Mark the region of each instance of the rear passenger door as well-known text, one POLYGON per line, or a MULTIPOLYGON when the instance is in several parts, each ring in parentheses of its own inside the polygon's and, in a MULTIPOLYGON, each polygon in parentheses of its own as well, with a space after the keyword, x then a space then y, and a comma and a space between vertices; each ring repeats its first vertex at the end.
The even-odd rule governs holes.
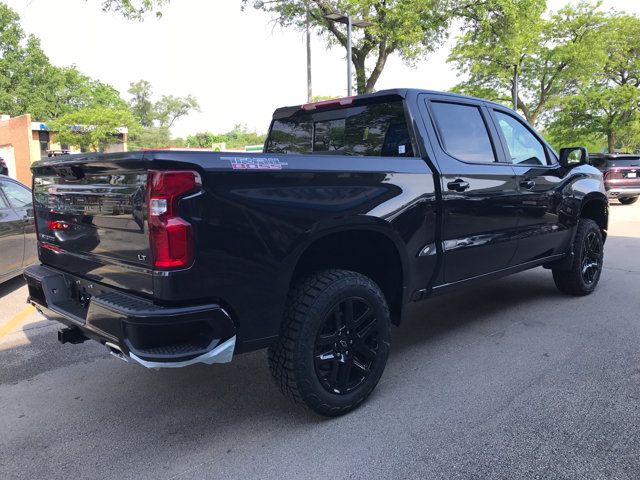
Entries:
POLYGON ((497 107, 489 107, 497 130, 504 148, 504 154, 512 164, 517 177, 518 194, 517 201, 519 242, 513 262, 516 266, 565 252, 570 240, 570 231, 568 225, 562 223, 559 210, 562 184, 562 169, 552 151, 529 125, 511 111, 497 107))
POLYGON ((506 161, 502 147, 498 143, 495 128, 484 105, 469 99, 436 95, 425 95, 426 107, 432 123, 427 126, 440 176, 443 201, 442 235, 444 258, 444 283, 452 283, 506 268, 510 265, 517 246, 516 230, 517 214, 514 204, 517 188, 516 177, 511 164, 506 161))

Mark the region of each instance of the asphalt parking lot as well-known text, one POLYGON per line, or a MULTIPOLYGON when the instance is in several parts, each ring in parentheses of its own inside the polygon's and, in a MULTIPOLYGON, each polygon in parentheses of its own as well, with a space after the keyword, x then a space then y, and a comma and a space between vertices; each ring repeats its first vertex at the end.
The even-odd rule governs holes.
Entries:
POLYGON ((570 298, 556 291, 549 271, 538 269, 428 301, 415 308, 411 319, 394 331, 389 364, 376 391, 365 405, 345 417, 328 420, 291 406, 271 383, 264 351, 240 356, 229 365, 197 366, 179 370, 151 371, 108 355, 105 348, 91 341, 80 345, 58 345, 56 327, 25 305, 26 288, 19 278, 0 287, 0 478, 5 479, 173 479, 328 478, 513 479, 517 478, 640 479, 640 204, 625 206, 611 204, 610 235, 606 245, 605 268, 597 292, 586 298, 570 298))

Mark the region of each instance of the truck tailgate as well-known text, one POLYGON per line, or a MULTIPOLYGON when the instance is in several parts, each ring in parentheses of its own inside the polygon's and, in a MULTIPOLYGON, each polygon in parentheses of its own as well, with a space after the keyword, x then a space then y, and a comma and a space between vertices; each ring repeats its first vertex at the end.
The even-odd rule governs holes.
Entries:
POLYGON ((103 156, 95 161, 71 158, 59 162, 47 161, 34 165, 34 205, 40 252, 40 257, 43 263, 80 276, 120 288, 130 289, 146 295, 152 295, 152 276, 145 198, 146 166, 141 153, 128 155, 103 156))

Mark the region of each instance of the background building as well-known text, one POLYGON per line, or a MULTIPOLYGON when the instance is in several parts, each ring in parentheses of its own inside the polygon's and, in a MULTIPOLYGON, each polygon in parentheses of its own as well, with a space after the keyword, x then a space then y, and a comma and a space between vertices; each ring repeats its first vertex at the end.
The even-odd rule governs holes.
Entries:
MULTIPOLYGON (((6 115, 0 115, 0 157, 4 159, 9 170, 9 176, 14 178, 27 185, 31 185, 31 176, 30 167, 32 163, 45 157, 68 153, 80 153, 81 150, 73 146, 56 143, 56 133, 49 130, 45 122, 32 122, 30 114, 14 117, 6 115)), ((114 135, 114 142, 104 151, 109 152, 127 152, 128 131, 126 127, 121 127, 114 135)))

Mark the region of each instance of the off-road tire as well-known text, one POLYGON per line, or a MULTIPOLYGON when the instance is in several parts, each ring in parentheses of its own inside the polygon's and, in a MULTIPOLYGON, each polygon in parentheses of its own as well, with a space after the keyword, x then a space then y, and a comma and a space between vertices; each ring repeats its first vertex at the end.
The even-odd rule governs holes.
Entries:
MULTIPOLYGON (((559 290, 564 293, 577 296, 588 295, 594 291, 598 283, 601 274, 603 263, 603 238, 601 230, 595 221, 583 218, 579 221, 572 248, 573 256, 570 263, 565 264, 552 270, 554 282, 559 290), (585 264, 592 265, 592 261, 585 263, 585 254, 591 258, 587 244, 587 240, 594 242, 599 252, 599 261, 597 267, 589 267, 594 271, 589 270, 589 274, 585 280, 585 264), (587 278, 592 274, 591 281, 587 278)), ((597 255, 593 255, 594 260, 597 255)))
MULTIPOLYGON (((324 416, 332 417, 342 415, 358 407, 372 392, 384 371, 390 346, 390 314, 384 295, 378 286, 369 278, 356 272, 333 269, 319 271, 301 279, 292 289, 289 295, 279 339, 268 351, 269 368, 276 384, 285 396, 295 403, 302 405, 324 416), (331 393, 324 384, 316 365, 319 336, 342 303, 356 297, 366 302, 372 313, 367 317, 374 319, 372 328, 376 328, 375 341, 376 354, 366 377, 353 390, 342 393, 331 393)), ((350 318, 355 318, 352 305, 350 318)))

